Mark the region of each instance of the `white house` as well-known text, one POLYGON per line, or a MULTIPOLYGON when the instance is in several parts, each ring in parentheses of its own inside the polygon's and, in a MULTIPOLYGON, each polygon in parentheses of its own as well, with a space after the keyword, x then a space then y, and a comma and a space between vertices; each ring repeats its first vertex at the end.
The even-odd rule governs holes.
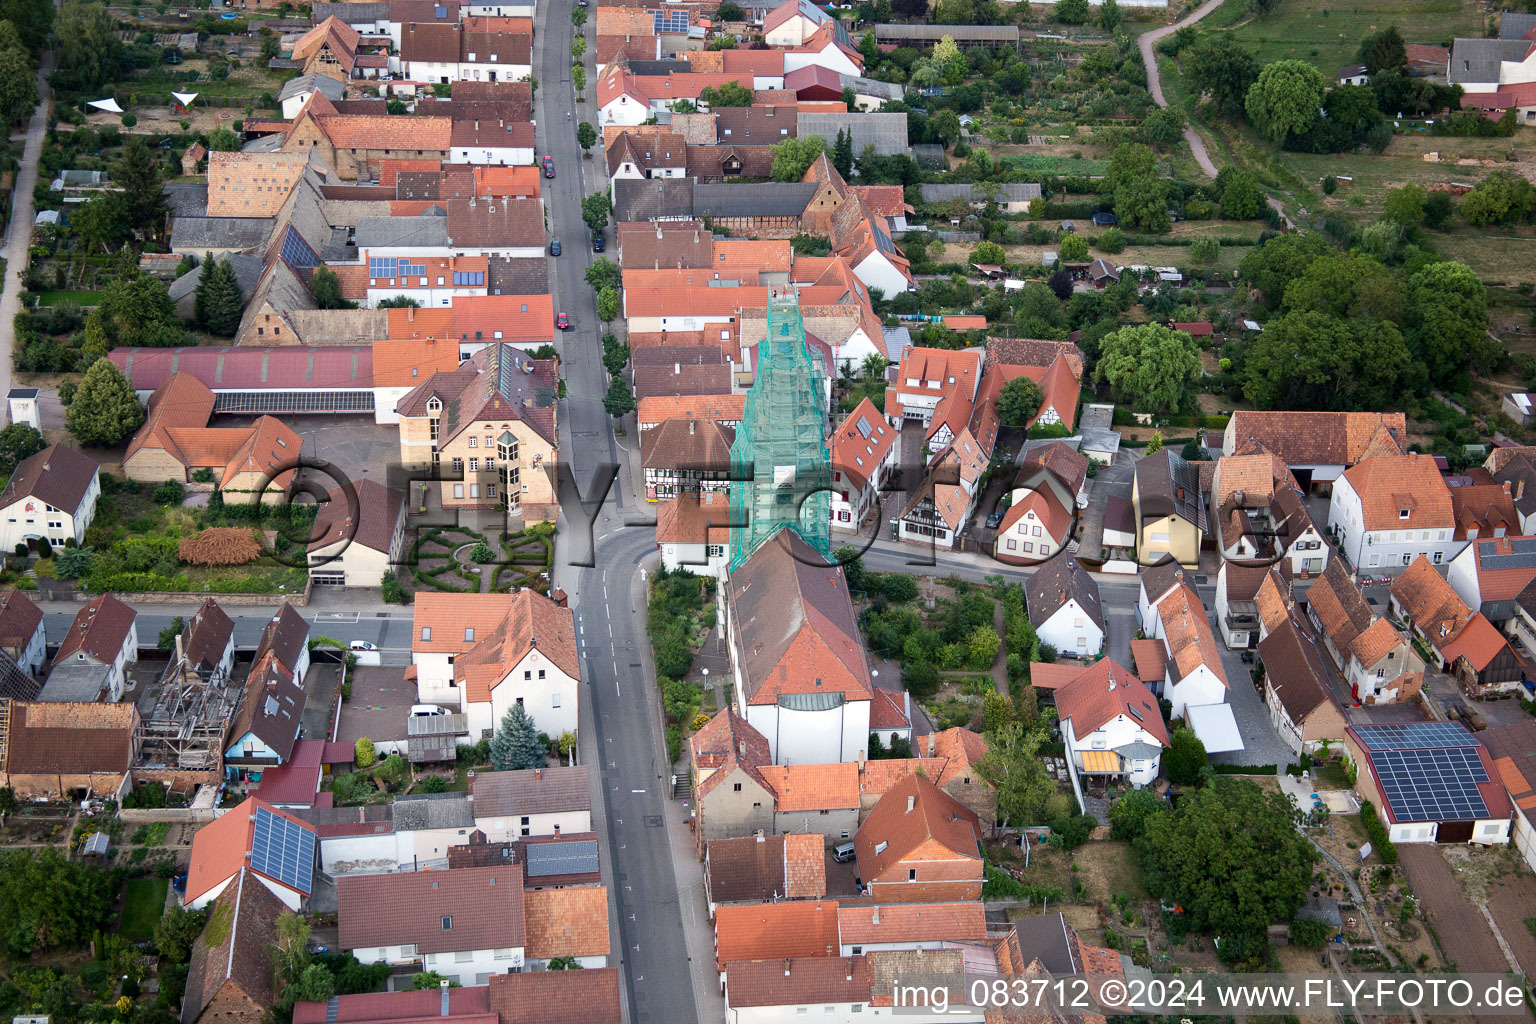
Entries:
POLYGON ((476 828, 485 833, 489 842, 499 842, 532 836, 574 835, 591 831, 591 799, 588 768, 583 765, 565 767, 478 773, 472 783, 476 828))
POLYGON ((1159 775, 1161 752, 1168 744, 1168 734, 1156 697, 1135 675, 1109 658, 1102 658, 1055 692, 1064 747, 1075 789, 1081 798, 1081 777, 1085 775, 1108 775, 1121 777, 1137 788, 1153 783, 1159 775))
POLYGON ((985 943, 987 932, 984 906, 980 901, 958 902, 936 902, 863 904, 837 907, 839 953, 844 957, 896 950, 940 950, 961 942, 985 943))
POLYGON ((291 910, 298 911, 312 891, 317 853, 315 827, 253 796, 231 810, 225 811, 194 834, 186 884, 185 906, 192 911, 211 904, 245 868, 291 910))
POLYGON ((528 166, 534 164, 535 148, 533 125, 526 123, 503 123, 487 121, 455 121, 450 139, 449 162, 453 164, 469 164, 479 166, 528 166))
POLYGON ((658 503, 656 509, 656 545, 661 550, 663 566, 670 572, 684 569, 698 575, 723 576, 729 561, 732 535, 728 494, 721 491, 705 490, 685 493, 658 503))
POLYGON ((115 702, 121 699, 125 688, 127 665, 138 662, 137 612, 110 594, 102 594, 80 609, 56 651, 44 689, 52 692, 44 699, 93 701, 103 699, 115 702))
POLYGON ((1517 850, 1532 869, 1536 871, 1536 830, 1531 822, 1536 810, 1536 789, 1531 780, 1536 778, 1536 722, 1524 719, 1515 723, 1492 728, 1480 735, 1498 770, 1496 775, 1503 783, 1512 804, 1512 837, 1517 850))
POLYGON ((829 515, 834 529, 858 530, 867 515, 878 506, 880 493, 896 469, 900 458, 899 434, 866 397, 844 420, 834 433, 831 443, 833 481, 829 503, 829 515))
POLYGON ((514 594, 463 595, 442 593, 420 593, 414 606, 413 667, 407 670, 407 680, 415 680, 420 702, 460 706, 467 716, 470 736, 489 735, 514 704, 523 705, 539 731, 554 737, 577 731, 580 672, 572 613, 527 587, 514 594))
POLYGON ((771 47, 799 47, 824 26, 832 22, 832 16, 808 0, 789 0, 768 12, 764 19, 762 29, 764 41, 771 47))
POLYGON ((338 947, 353 954, 362 963, 383 963, 435 972, 463 986, 484 985, 491 975, 519 971, 524 967, 525 937, 522 866, 510 864, 493 867, 460 868, 441 871, 348 876, 337 879, 338 947))
POLYGON ((406 495, 402 492, 365 477, 350 486, 334 489, 319 508, 308 549, 309 576, 316 585, 375 587, 381 586, 383 574, 396 570, 404 544, 406 495))
POLYGON ((1373 801, 1393 843, 1457 843, 1501 846, 1510 842, 1513 807, 1488 749, 1459 723, 1414 722, 1392 725, 1352 725, 1346 730, 1345 745, 1357 770, 1355 789, 1363 798, 1373 801))
POLYGON ((92 522, 100 489, 97 463, 78 451, 63 444, 55 444, 21 461, 0 495, 0 548, 8 552, 21 543, 34 548, 45 538, 52 546, 61 546, 68 540, 82 543, 86 529, 92 522))
POLYGON ((1106 625, 1097 583, 1071 554, 1063 552, 1040 565, 1025 583, 1027 607, 1030 620, 1041 642, 1051 644, 1062 656, 1092 658, 1102 652, 1106 625))
POLYGON ((46 635, 43 612, 22 590, 10 590, 0 595, 0 649, 13 659, 19 667, 35 679, 40 677, 46 658, 46 635))
POLYGON ((1154 607, 1151 628, 1144 627, 1150 638, 1161 641, 1169 670, 1167 683, 1161 695, 1172 703, 1171 717, 1184 717, 1186 708, 1194 706, 1221 705, 1226 702, 1229 687, 1211 626, 1200 598, 1190 584, 1184 582, 1162 597, 1154 607))
POLYGON ((1263 411, 1237 410, 1230 419, 1221 439, 1223 456, 1263 449, 1283 460, 1302 491, 1327 493, 1336 479, 1348 468, 1371 456, 1402 454, 1406 440, 1406 419, 1403 413, 1263 411))
POLYGON ((1455 540, 1455 520, 1449 491, 1432 457, 1426 453, 1368 458, 1345 471, 1335 483, 1329 509, 1329 528, 1339 536, 1342 549, 1351 563, 1361 569, 1409 566, 1421 554, 1436 565, 1451 560, 1467 542, 1455 540))
POLYGON ((899 517, 897 539, 949 549, 953 548, 975 509, 980 481, 988 466, 988 459, 967 428, 963 428, 954 441, 933 457, 918 487, 909 493, 909 502, 899 517))
POLYGON ((1002 562, 1026 565, 1037 564, 1061 552, 1071 533, 1074 522, 1075 497, 1068 485, 1050 470, 1036 463, 1026 462, 1021 468, 1010 492, 1010 503, 999 524, 993 544, 993 557, 1002 562))

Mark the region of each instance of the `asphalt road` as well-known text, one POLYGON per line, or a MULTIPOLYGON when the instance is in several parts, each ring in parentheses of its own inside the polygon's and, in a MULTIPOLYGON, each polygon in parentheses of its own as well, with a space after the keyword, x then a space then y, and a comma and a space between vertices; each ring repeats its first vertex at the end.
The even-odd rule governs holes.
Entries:
MULTIPOLYGON (((617 528, 622 513, 637 514, 625 471, 620 471, 595 524, 596 551, 590 553, 571 514, 577 495, 562 485, 562 546, 572 561, 590 561, 595 568, 561 567, 558 578, 567 591, 578 623, 594 743, 584 749, 597 752, 613 886, 611 892, 619 927, 615 942, 631 1024, 695 1021, 697 1014, 665 815, 674 812, 665 789, 671 773, 660 748, 654 698, 648 691, 642 664, 648 647, 639 619, 645 601, 638 563, 655 550, 653 531, 617 528)), ((572 319, 561 346, 567 397, 561 408, 561 462, 572 470, 578 489, 592 499, 591 480, 601 466, 623 463, 602 399, 607 387, 594 294, 583 277, 592 260, 590 233, 581 218, 580 199, 603 186, 601 160, 582 160, 574 129, 580 121, 598 122, 591 73, 586 101, 577 104, 570 78, 573 0, 560 0, 538 7, 535 64, 539 85, 535 98, 539 154, 554 157, 556 178, 542 180, 552 235, 562 243, 562 256, 550 260, 556 309, 572 319)), ((596 42, 589 19, 586 35, 590 53, 596 42)))

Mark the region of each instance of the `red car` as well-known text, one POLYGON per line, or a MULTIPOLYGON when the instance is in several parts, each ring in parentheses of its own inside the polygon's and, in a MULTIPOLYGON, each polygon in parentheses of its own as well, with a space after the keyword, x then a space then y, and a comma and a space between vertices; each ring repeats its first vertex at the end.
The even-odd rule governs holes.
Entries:
POLYGON ((563 313, 557 314, 555 325, 559 330, 567 330, 570 326, 568 316, 563 313))
POLYGON ((551 179, 555 177, 555 166, 552 157, 548 156, 544 156, 541 162, 544 178, 551 179))

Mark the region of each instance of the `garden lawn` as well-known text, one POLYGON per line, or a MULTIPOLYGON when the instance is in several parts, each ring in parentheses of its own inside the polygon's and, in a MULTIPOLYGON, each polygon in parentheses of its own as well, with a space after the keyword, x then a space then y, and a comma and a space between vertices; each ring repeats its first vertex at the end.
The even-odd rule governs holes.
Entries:
POLYGON ((39 297, 39 305, 49 307, 70 304, 81 306, 94 306, 98 304, 102 292, 96 291, 64 291, 46 291, 41 293, 39 297))
POLYGON ((126 938, 137 941, 152 938, 156 925, 163 914, 168 884, 168 879, 152 877, 130 879, 125 883, 123 908, 120 916, 119 931, 126 938))
POLYGON ((1327 0, 1285 0, 1270 17, 1249 20, 1230 31, 1257 53, 1261 65, 1284 59, 1299 59, 1314 64, 1330 82, 1335 80, 1338 68, 1354 62, 1361 39, 1367 34, 1397 24, 1406 42, 1448 46, 1455 36, 1483 37, 1482 6, 1470 0, 1366 0, 1342 6, 1327 0))

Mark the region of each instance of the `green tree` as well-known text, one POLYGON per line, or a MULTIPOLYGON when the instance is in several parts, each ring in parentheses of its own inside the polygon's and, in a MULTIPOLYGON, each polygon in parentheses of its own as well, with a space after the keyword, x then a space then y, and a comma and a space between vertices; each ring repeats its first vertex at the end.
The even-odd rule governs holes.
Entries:
POLYGON ((610 375, 619 375, 629 361, 629 349, 613 335, 604 335, 602 356, 605 369, 610 375))
POLYGON ((127 439, 144 421, 145 413, 131 385, 120 369, 109 360, 102 359, 94 363, 86 373, 66 414, 66 425, 78 443, 88 446, 112 447, 127 439))
POLYGON ((201 910, 189 910, 172 902, 156 924, 154 932, 155 945, 159 954, 173 963, 187 963, 194 941, 202 931, 208 915, 206 908, 201 910))
POLYGON ((73 207, 70 212, 70 225, 85 244, 87 254, 96 247, 108 252, 128 238, 131 230, 125 204, 119 193, 112 192, 97 195, 86 201, 73 207))
POLYGON ((207 328, 207 294, 216 273, 216 264, 211 251, 206 253, 200 268, 197 282, 194 293, 194 305, 193 324, 199 328, 207 328))
POLYGON ((1074 232, 1069 232, 1062 235, 1058 243, 1058 255, 1063 262, 1082 262, 1087 260, 1089 256, 1089 245, 1086 238, 1074 232))
POLYGON ((1472 226, 1509 225, 1525 223, 1536 213, 1536 190, 1527 179, 1511 171, 1495 170, 1465 196, 1461 205, 1462 215, 1472 226))
POLYGON ((619 295, 616 289, 609 287, 605 287, 597 295, 597 312, 600 319, 606 323, 610 323, 618 319, 621 312, 619 295))
POLYGON ((0 116, 6 124, 13 124, 28 117, 37 103, 38 97, 34 70, 27 54, 20 50, 8 48, 0 51, 0 116))
POLYGON ((866 31, 860 38, 857 48, 864 60, 866 71, 873 69, 878 62, 880 54, 878 42, 874 32, 866 31))
POLYGON ((1062 339, 1065 335, 1066 320, 1061 303, 1049 286, 1036 281, 1027 283, 1020 294, 1015 319, 1015 326, 1019 333, 1025 337, 1062 339))
POLYGON ((1202 770, 1209 762, 1203 743, 1191 728, 1180 727, 1173 730, 1168 750, 1163 759, 1163 767, 1170 781, 1179 785, 1193 785, 1199 782, 1202 770))
POLYGON ((831 156, 831 161, 834 167, 845 180, 851 177, 853 169, 853 156, 851 138, 851 133, 846 129, 840 128, 836 137, 831 156))
POLYGON ((734 80, 717 87, 706 87, 700 90, 700 97, 710 108, 729 107, 751 107, 754 90, 734 80))
POLYGON ((177 615, 168 625, 159 632, 157 639, 157 650, 164 652, 174 651, 177 638, 185 631, 185 618, 177 615))
POLYGON ((596 291, 600 291, 605 288, 617 289, 621 286, 622 278, 622 271, 618 265, 605 256, 593 261, 587 269, 584 276, 587 283, 596 291))
POLYGON ((105 926, 112 899, 112 885, 109 874, 98 867, 66 860, 56 849, 12 850, 0 852, 0 940, 13 958, 23 959, 35 952, 86 947, 97 930, 105 926))
POLYGON ((1169 229, 1166 182, 1157 171, 1155 157, 1147 145, 1128 143, 1115 148, 1104 182, 1106 190, 1114 193, 1114 212, 1123 225, 1160 233, 1169 229))
POLYGON ((772 146, 771 175, 774 181, 789 182, 801 180, 811 165, 819 157, 825 153, 826 143, 820 136, 808 135, 779 141, 772 146))
POLYGON ((1492 344, 1487 335, 1487 295, 1482 281, 1464 264, 1452 262, 1437 262, 1429 265, 1410 278, 1407 336, 1416 357, 1425 367, 1433 384, 1445 384, 1462 374, 1475 363, 1487 357, 1492 344))
POLYGON ((330 268, 322 266, 313 271, 310 282, 310 291, 319 309, 344 309, 355 308, 355 304, 343 297, 338 276, 330 268))
POLYGON ((207 135, 207 149, 214 152, 229 152, 238 151, 241 147, 241 137, 227 127, 218 127, 207 135))
POLYGON ((1309 890, 1317 855, 1310 844, 1294 827, 1291 807, 1279 793, 1267 795, 1250 781, 1221 779, 1212 785, 1185 795, 1170 809, 1150 815, 1136 844, 1148 895, 1184 907, 1191 930, 1215 932, 1220 939, 1220 953, 1224 960, 1259 958, 1267 949, 1266 932, 1269 924, 1291 920, 1309 890))
POLYGON ((1264 331, 1250 343, 1243 368, 1244 395, 1259 409, 1340 410, 1388 407, 1401 399, 1414 377, 1414 359, 1398 327, 1390 322, 1341 319, 1327 313, 1309 310, 1291 312, 1267 322, 1264 331))
POLYGON ((1139 129, 1139 135, 1147 143, 1164 146, 1172 146, 1181 140, 1187 124, 1187 119, 1180 109, 1173 107, 1154 108, 1143 120, 1139 129))
POLYGON ((1004 383, 997 400, 997 411, 999 418, 1004 425, 1021 429, 1039 413, 1044 396, 1040 385, 1026 376, 1019 376, 1004 383))
POLYGON ((354 744, 354 766, 360 770, 370 768, 377 763, 377 755, 376 748, 372 740, 367 737, 360 737, 354 744))
POLYGON ((546 969, 552 971, 579 970, 584 969, 582 964, 578 961, 576 957, 571 955, 566 955, 551 959, 546 966, 546 969))
POLYGON ((296 978, 283 986, 278 1002, 279 1008, 288 1011, 298 1002, 313 1002, 326 1003, 335 993, 335 977, 321 964, 308 964, 296 978))
POLYGON ((1316 259, 1286 285, 1282 305, 1289 311, 1315 310, 1337 317, 1402 320, 1405 294, 1396 277, 1377 260, 1363 254, 1330 252, 1316 259))
POLYGON ((993 787, 996 797, 999 823, 1020 827, 1038 822, 1047 800, 1057 789, 1055 781, 1047 774, 1038 750, 1047 737, 1043 729, 1026 730, 1019 721, 1004 722, 995 732, 987 734, 987 753, 977 766, 978 773, 993 787))
MULTIPOLYGON (((227 259, 218 260, 208 282, 206 293, 198 296, 203 302, 206 328, 210 333, 225 337, 233 337, 240 326, 243 309, 243 302, 239 285, 234 269, 227 259)), ((202 289, 203 283, 201 277, 198 288, 202 289)))
POLYGON ((1186 74, 1197 96, 1207 96, 1220 113, 1234 117, 1243 114, 1248 92, 1258 77, 1260 68, 1257 58, 1230 34, 1218 32, 1204 35, 1189 58, 1183 62, 1186 74))
POLYGON ((611 207, 611 202, 608 192, 605 190, 596 192, 583 198, 581 205, 581 215, 584 222, 592 232, 597 232, 606 227, 611 207))
POLYGON ((1102 338, 1096 372, 1098 379, 1107 383, 1137 411, 1154 412, 1176 408, 1191 382, 1199 377, 1202 366, 1197 345, 1188 334, 1155 324, 1124 327, 1102 338))
POLYGON ((1163 449, 1164 445, 1163 439, 1160 431, 1155 430, 1144 450, 1144 456, 1150 456, 1159 452, 1163 449))
POLYGON ((589 149, 597 142, 597 133, 593 126, 585 120, 577 124, 576 133, 578 144, 582 149, 589 149))
POLYGON ((1367 70, 1373 76, 1389 69, 1405 67, 1407 62, 1405 44, 1396 24, 1384 29, 1368 35, 1362 40, 1357 59, 1367 70))
POLYGON ((1326 239, 1317 232, 1303 232, 1275 236, 1247 253, 1239 264, 1239 278, 1260 291, 1267 304, 1278 306, 1290 281, 1304 273, 1314 260, 1333 251, 1326 239))
POLYGON ((1107 32, 1114 33, 1120 25, 1123 19, 1123 12, 1116 0, 1104 0, 1099 9, 1098 23, 1100 28, 1107 32))
POLYGON ((995 734, 998 730, 1014 721, 1016 716, 1012 702, 1007 696, 993 691, 989 691, 983 695, 983 728, 985 734, 995 734))
POLYGON ((1274 62, 1265 66, 1248 92, 1245 105, 1248 116, 1260 133, 1278 143, 1288 135, 1301 133, 1311 127, 1317 117, 1326 84, 1320 72, 1310 63, 1295 59, 1274 62))
POLYGON ((1054 20, 1067 24, 1084 24, 1091 18, 1091 9, 1087 0, 1060 0, 1054 6, 1051 13, 1054 20))
POLYGON ((1194 262, 1204 264, 1214 263, 1219 258, 1219 244, 1215 238, 1201 238, 1195 240, 1190 247, 1190 257, 1194 262))
POLYGON ((3 0, 0 4, 0 19, 14 26, 22 49, 29 54, 38 52, 47 41, 56 17, 56 10, 51 0, 3 0))
POLYGON ((1128 793, 1111 805, 1109 812, 1111 835, 1112 840, 1133 841, 1142 835, 1149 820, 1162 811, 1162 807, 1151 789, 1143 788, 1128 793))
POLYGON ((10 815, 15 813, 18 807, 18 803, 14 788, 10 786, 0 787, 0 825, 10 815))
POLYGON ((967 636, 964 643, 966 664, 969 669, 980 672, 987 671, 992 665, 1001 646, 1001 639, 991 624, 975 627, 967 636))
POLYGON ((185 343, 185 331, 164 283, 145 274, 114 281, 102 291, 98 306, 87 319, 87 348, 94 332, 107 347, 170 347, 185 343))
POLYGON ((500 771, 541 768, 546 764, 548 753, 547 748, 539 742, 534 724, 521 703, 513 703, 504 716, 499 727, 490 744, 490 756, 493 770, 500 771))
POLYGON ((0 430, 0 479, 8 478, 22 461, 42 451, 46 446, 43 436, 36 428, 24 423, 13 423, 0 430))
POLYGON ((992 241, 981 241, 973 250, 970 257, 972 263, 982 265, 1000 265, 1006 262, 1007 258, 1006 252, 1000 244, 992 241))
POLYGON ((606 412, 611 416, 618 418, 626 415, 635 410, 635 400, 632 392, 623 379, 615 377, 611 383, 603 399, 603 405, 606 412))
POLYGON ((739 22, 743 20, 743 12, 739 5, 733 0, 726 0, 716 11, 716 18, 723 22, 739 22))
POLYGON ((150 238, 158 237, 162 233, 168 212, 160 167, 141 136, 131 136, 125 144, 122 156, 113 170, 113 179, 120 188, 130 226, 150 238))
POLYGON ((94 91, 117 78, 123 69, 123 44, 118 35, 118 25, 102 4, 85 0, 70 0, 63 5, 58 18, 58 66, 62 75, 83 90, 94 91))
POLYGON ((1221 212, 1223 217, 1236 220, 1246 220, 1258 217, 1264 208, 1264 197, 1254 176, 1247 171, 1235 171, 1229 177, 1220 195, 1221 212))
POLYGON ((1456 202, 1447 191, 1436 191, 1429 194, 1424 205, 1424 222, 1426 226, 1436 230, 1442 230, 1450 223, 1456 212, 1456 202))
POLYGON ((952 109, 945 109, 937 112, 930 118, 928 123, 929 131, 947 148, 951 146, 961 137, 961 127, 958 114, 952 109))
POLYGON ((59 579, 78 579, 88 574, 94 559, 92 548, 72 548, 66 547, 55 553, 55 573, 59 579))

